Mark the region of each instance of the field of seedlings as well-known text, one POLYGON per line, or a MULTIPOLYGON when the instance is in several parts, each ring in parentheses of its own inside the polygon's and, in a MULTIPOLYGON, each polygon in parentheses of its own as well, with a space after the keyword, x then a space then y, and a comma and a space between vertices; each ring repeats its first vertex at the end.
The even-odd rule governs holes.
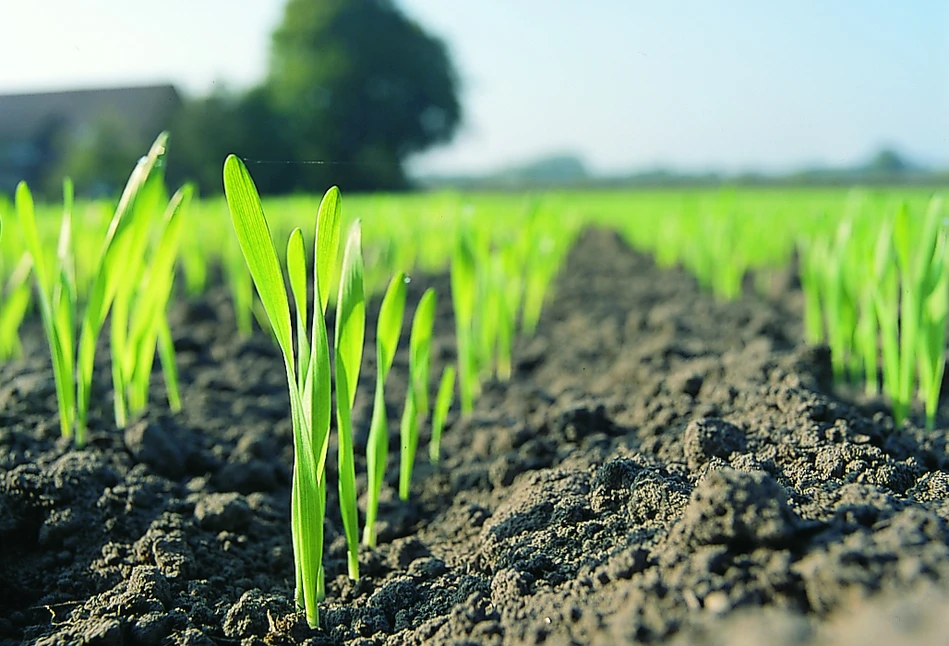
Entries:
POLYGON ((222 163, 225 197, 202 198, 190 187, 165 186, 165 137, 159 137, 116 202, 76 200, 67 180, 60 203, 40 203, 23 183, 0 210, 0 645, 118 644, 711 644, 921 644, 949 640, 949 413, 942 395, 949 315, 949 208, 936 189, 709 190, 479 194, 340 195, 261 199, 253 182, 254 167, 233 156, 222 163))

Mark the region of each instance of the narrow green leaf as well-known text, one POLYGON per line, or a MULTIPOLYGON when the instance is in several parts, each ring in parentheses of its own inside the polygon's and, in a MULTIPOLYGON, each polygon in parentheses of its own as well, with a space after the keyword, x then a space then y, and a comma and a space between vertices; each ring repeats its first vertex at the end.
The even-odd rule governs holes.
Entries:
POLYGON ((393 362, 401 333, 407 289, 404 274, 399 272, 391 279, 383 299, 377 321, 376 345, 377 353, 377 373, 373 409, 366 451, 368 488, 368 498, 363 540, 368 547, 375 547, 375 528, 379 499, 388 459, 388 433, 384 392, 384 384, 393 362))
POLYGON ((445 368, 437 391, 432 420, 432 435, 429 450, 430 463, 435 464, 440 460, 440 442, 443 429, 454 398, 455 376, 455 367, 449 363, 445 368))
MULTIPOLYGON (((70 294, 75 292, 75 270, 73 264, 74 255, 72 251, 72 215, 74 198, 72 181, 67 178, 64 182, 64 201, 63 216, 57 248, 57 257, 63 277, 67 282, 67 290, 70 294)), ((54 302, 59 297, 54 296, 54 302)))
POLYGON ((224 180, 225 194, 238 240, 262 303, 269 318, 278 343, 290 366, 292 373, 295 365, 292 352, 290 311, 283 274, 281 270, 268 223, 265 217, 256 186, 242 161, 233 154, 226 158, 224 169, 224 180))
POLYGON ((392 278, 386 291, 381 305, 377 325, 377 350, 379 366, 383 375, 387 374, 391 368, 401 332, 405 306, 407 289, 404 274, 400 271, 392 278))
MULTIPOLYGON (((227 284, 230 290, 239 333, 244 337, 248 337, 252 332, 252 323, 255 315, 254 288, 252 279, 242 254, 239 243, 235 238, 229 238, 225 248, 224 267, 227 284)), ((265 320, 262 330, 270 332, 270 326, 265 320)))
POLYGON ((344 255, 337 305, 338 311, 336 321, 335 337, 337 364, 342 363, 346 368, 346 372, 350 379, 347 389, 342 391, 350 408, 354 403, 364 344, 365 328, 364 271, 361 250, 361 227, 358 220, 351 226, 344 255))
MULTIPOLYGON (((72 330, 64 330, 59 327, 68 321, 69 312, 60 307, 55 307, 52 301, 54 288, 36 226, 34 201, 26 183, 20 182, 15 193, 15 208, 18 220, 26 242, 28 251, 33 259, 34 274, 37 282, 37 295, 40 307, 43 326, 49 348, 54 374, 54 381, 59 409, 60 428, 63 437, 73 437, 74 420, 76 416, 74 401, 74 381, 71 356, 67 357, 63 339, 72 330)), ((81 445, 81 438, 77 434, 76 441, 81 445)))
POLYGON ((7 295, 0 310, 0 361, 12 357, 22 357, 22 350, 17 333, 29 306, 31 298, 31 292, 29 277, 32 266, 29 254, 25 253, 8 282, 7 295))
POLYGON ((33 258, 34 273, 37 278, 40 289, 48 295, 52 294, 52 284, 43 247, 40 241, 35 218, 35 207, 31 192, 26 183, 21 181, 17 186, 15 194, 15 207, 21 232, 29 252, 33 258))
POLYGON ((476 272, 475 257, 470 243, 467 236, 462 234, 459 238, 452 260, 451 271, 451 279, 452 297, 456 316, 460 324, 468 325, 473 318, 476 294, 476 272))
POLYGON ((351 416, 358 381, 364 342, 365 312, 363 278, 364 274, 361 250, 361 229, 358 219, 351 228, 345 249, 337 303, 335 342, 338 444, 338 467, 340 508, 347 540, 349 577, 357 581, 359 577, 358 554, 358 517, 356 504, 355 471, 351 416))
POLYGON ((437 301, 436 293, 434 288, 427 288, 423 294, 416 309, 413 320, 410 341, 410 375, 416 399, 417 412, 420 418, 428 417, 429 411, 429 370, 431 354, 431 345, 437 301))
POLYGON ((312 354, 304 390, 304 396, 308 406, 312 433, 312 442, 316 463, 316 472, 320 483, 324 483, 324 473, 328 450, 332 408, 331 403, 331 373, 328 336, 324 318, 321 309, 315 305, 320 301, 315 300, 313 310, 314 321, 311 339, 312 354))
POLYGON ((151 371, 157 346, 159 350, 169 399, 172 410, 181 409, 177 389, 177 376, 174 347, 170 340, 170 330, 166 341, 162 341, 162 327, 167 327, 166 309, 173 287, 175 275, 174 268, 186 220, 184 214, 193 194, 193 186, 187 185, 177 191, 170 200, 163 217, 157 245, 142 283, 130 323, 129 342, 135 357, 129 366, 132 392, 129 397, 130 409, 133 414, 141 412, 147 404, 151 371))
MULTIPOLYGON (((306 403, 311 423, 312 441, 316 458, 316 470, 323 498, 325 496, 325 465, 328 452, 332 407, 331 398, 332 382, 328 335, 323 307, 322 291, 326 288, 319 283, 319 265, 314 258, 313 276, 314 282, 314 295, 311 337, 311 359, 304 390, 306 403)), ((319 235, 317 231, 314 238, 318 243, 319 235)))
POLYGON ((298 380, 299 386, 302 392, 309 367, 310 351, 307 330, 307 298, 306 275, 306 259, 302 231, 296 227, 291 233, 287 248, 287 267, 296 313, 297 360, 298 380))
POLYGON ((401 500, 406 501, 410 498, 410 490, 418 439, 418 417, 416 401, 411 383, 406 396, 400 428, 401 449, 400 454, 400 464, 399 495, 401 500))
POLYGON ((326 192, 320 204, 317 222, 316 241, 316 281, 319 286, 321 310, 325 315, 332 287, 330 283, 336 266, 341 224, 341 201, 339 189, 334 186, 326 192))
POLYGON ((179 385, 178 373, 175 358, 174 344, 167 318, 163 313, 158 326, 158 348, 169 406, 173 412, 180 412, 182 408, 179 385))
POLYGON ((451 291, 456 323, 456 330, 458 365, 462 410, 465 415, 472 411, 475 394, 478 389, 477 378, 477 368, 475 364, 474 311, 477 286, 477 280, 475 255, 467 235, 463 233, 458 240, 452 259, 451 268, 451 291))
MULTIPOLYGON (((126 398, 134 395, 138 389, 133 385, 138 358, 146 352, 136 344, 137 340, 130 329, 132 313, 142 307, 139 299, 147 265, 146 256, 153 219, 165 192, 161 175, 153 175, 144 179, 140 190, 130 204, 125 220, 125 226, 117 231, 109 253, 104 260, 103 272, 115 277, 114 295, 111 308, 110 337, 114 398, 114 412, 116 427, 125 428, 129 404, 126 398)), ((167 222, 167 213, 161 224, 164 229, 167 222)), ((144 408, 146 402, 142 401, 135 407, 144 408)), ((152 358, 146 360, 150 366, 152 358)))
POLYGON ((177 258, 185 222, 183 215, 192 197, 194 187, 186 186, 177 191, 168 203, 158 235, 158 242, 142 284, 140 296, 136 301, 136 310, 133 314, 130 324, 130 338, 137 341, 146 334, 147 330, 155 323, 160 311, 164 311, 174 280, 174 265, 177 258))
POLYGON ((912 224, 910 219, 908 205, 903 202, 899 207, 893 222, 892 238, 897 257, 901 268, 904 272, 909 273, 913 243, 911 230, 912 224))

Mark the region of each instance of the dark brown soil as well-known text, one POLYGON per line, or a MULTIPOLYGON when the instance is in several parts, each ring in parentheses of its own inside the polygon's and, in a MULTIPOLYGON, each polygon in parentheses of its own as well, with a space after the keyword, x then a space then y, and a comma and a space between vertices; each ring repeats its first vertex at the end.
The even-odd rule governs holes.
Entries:
MULTIPOLYGON (((0 365, 0 644, 614 644, 626 642, 728 644, 913 644, 949 642, 946 589, 949 578, 949 479, 945 429, 927 433, 910 424, 896 430, 881 403, 841 399, 830 389, 828 354, 801 344, 799 295, 790 276, 780 277, 771 299, 750 295, 736 303, 718 304, 684 273, 657 269, 607 232, 586 234, 568 259, 535 339, 520 344, 516 374, 509 384, 488 384, 471 418, 450 417, 440 467, 428 466, 422 444, 411 504, 398 502, 394 468, 384 494, 379 550, 361 554, 363 577, 357 584, 345 578, 345 547, 336 513, 328 520, 328 598, 322 606, 323 631, 311 631, 293 608, 289 516, 291 433, 282 361, 265 335, 239 340, 223 291, 173 312, 184 390, 183 413, 153 412, 121 433, 111 428, 105 363, 91 444, 79 452, 58 437, 54 391, 41 337, 31 327, 28 360, 0 365)), ((454 355, 447 279, 411 283, 410 304, 433 282, 440 292, 433 375, 454 355)), ((375 367, 371 324, 356 415, 358 454, 366 438, 375 367)), ((388 390, 394 467, 406 362, 404 347, 396 360, 388 390)))

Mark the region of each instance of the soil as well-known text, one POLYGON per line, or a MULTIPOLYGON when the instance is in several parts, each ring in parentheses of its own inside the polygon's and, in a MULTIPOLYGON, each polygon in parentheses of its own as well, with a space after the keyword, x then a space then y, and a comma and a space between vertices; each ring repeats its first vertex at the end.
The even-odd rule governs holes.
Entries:
MULTIPOLYGON (((58 436, 54 388, 38 325, 27 327, 27 359, 0 366, 0 644, 614 644, 634 642, 688 644, 917 644, 949 641, 949 516, 946 430, 923 431, 911 421, 895 429, 883 402, 833 390, 827 350, 802 344, 800 293, 791 272, 773 277, 772 293, 719 304, 679 270, 660 270, 609 232, 589 231, 571 252, 535 338, 519 343, 512 381, 487 384, 472 416, 450 416, 439 466, 430 466, 423 441, 409 504, 398 501, 395 467, 383 493, 378 549, 361 553, 362 579, 348 581, 338 511, 327 520, 327 597, 321 608, 322 630, 310 630, 292 604, 293 571, 289 519, 291 428, 282 360, 266 335, 239 338, 224 290, 175 307, 172 316, 183 387, 184 411, 172 415, 159 405, 123 432, 112 427, 107 363, 101 365, 90 445, 79 451, 58 436)), ((447 279, 416 277, 410 285, 410 307, 429 284, 439 290, 433 376, 453 357, 453 328, 447 279)), ((371 323, 356 409, 358 474, 370 415, 375 365, 371 323)), ((393 468, 408 356, 401 348, 387 387, 393 468)), ((161 379, 156 375, 153 394, 162 401, 161 379)))

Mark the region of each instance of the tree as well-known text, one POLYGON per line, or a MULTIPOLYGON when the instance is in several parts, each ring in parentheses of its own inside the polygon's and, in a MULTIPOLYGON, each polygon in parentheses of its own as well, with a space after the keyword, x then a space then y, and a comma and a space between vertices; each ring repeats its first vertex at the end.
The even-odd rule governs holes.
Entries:
POLYGON ((69 177, 73 180, 76 192, 81 195, 102 196, 114 196, 122 189, 138 159, 148 148, 132 133, 127 121, 121 115, 104 113, 94 122, 73 133, 63 133, 58 140, 59 152, 58 161, 51 169, 41 183, 41 193, 50 196, 61 196, 63 177, 69 177))
POLYGON ((445 45, 408 18, 389 0, 288 0, 282 22, 273 35, 269 70, 259 108, 271 108, 286 126, 292 150, 282 157, 295 160, 326 160, 334 163, 329 167, 312 166, 293 174, 296 188, 320 191, 326 188, 328 174, 340 187, 358 190, 403 188, 407 183, 402 165, 409 155, 450 139, 461 119, 457 79, 445 45))
MULTIPOLYGON (((263 88, 258 88, 241 95, 220 91, 206 98, 186 102, 174 118, 167 176, 172 184, 179 184, 187 180, 195 181, 204 193, 220 193, 223 188, 222 177, 222 164, 227 154, 234 153, 251 160, 276 160, 285 161, 294 159, 294 149, 288 127, 273 110, 263 88)), ((299 168, 291 164, 267 164, 254 169, 255 180, 262 191, 273 193, 289 192, 298 185, 299 168)))
POLYGON ((221 166, 225 157, 239 148, 245 128, 240 119, 240 96, 230 94, 225 91, 219 91, 206 98, 187 100, 173 117, 169 147, 167 177, 171 185, 180 185, 186 180, 193 181, 206 193, 219 193, 223 187, 221 166))
POLYGON ((887 148, 877 152, 867 166, 867 170, 872 173, 887 175, 893 175, 905 173, 911 169, 910 164, 900 155, 896 151, 887 148))

